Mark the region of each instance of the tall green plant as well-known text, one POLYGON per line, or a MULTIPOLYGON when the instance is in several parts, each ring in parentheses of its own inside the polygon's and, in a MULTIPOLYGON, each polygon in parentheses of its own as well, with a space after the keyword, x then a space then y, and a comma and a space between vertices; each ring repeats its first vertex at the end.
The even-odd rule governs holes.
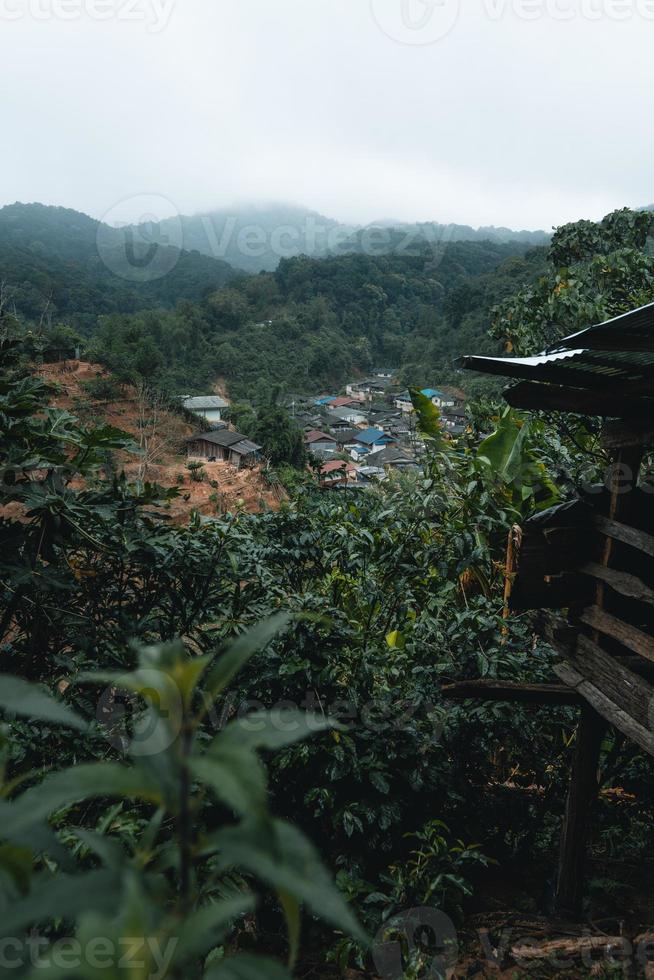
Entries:
MULTIPOLYGON (((266 772, 259 754, 279 749, 335 726, 329 719, 295 711, 263 712, 236 719, 211 737, 204 722, 217 700, 254 653, 287 623, 287 617, 278 617, 239 638, 222 656, 191 656, 180 642, 141 649, 137 670, 122 674, 93 673, 79 681, 131 692, 144 701, 129 730, 129 762, 83 762, 83 744, 77 765, 50 773, 43 780, 8 774, 2 788, 0 864, 1 937, 12 942, 17 976, 94 980, 98 975, 97 959, 88 952, 103 942, 104 976, 121 976, 121 960, 131 947, 140 964, 133 976, 266 980, 290 975, 279 965, 259 957, 226 954, 225 944, 237 920, 256 911, 257 893, 245 882, 253 876, 275 893, 287 920, 290 970, 296 961, 300 939, 300 915, 303 904, 337 928, 362 938, 362 933, 307 838, 291 824, 274 818, 269 811, 266 772), (126 800, 139 812, 141 830, 132 841, 121 839, 102 818, 111 800, 126 800), (31 928, 43 930, 38 962, 34 962, 29 937, 31 928), (25 780, 35 783, 20 793, 17 789, 25 780), (62 848, 62 836, 77 847, 62 848)), ((84 721, 34 686, 4 677, 4 710, 85 730, 84 721)))

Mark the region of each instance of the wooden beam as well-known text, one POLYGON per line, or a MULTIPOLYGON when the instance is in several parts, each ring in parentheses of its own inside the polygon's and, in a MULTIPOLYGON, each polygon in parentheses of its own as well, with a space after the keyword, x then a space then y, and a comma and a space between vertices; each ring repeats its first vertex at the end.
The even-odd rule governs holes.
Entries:
MULTIPOLYGON (((576 649, 570 660, 573 667, 612 701, 618 707, 632 718, 644 729, 651 730, 654 717, 654 687, 646 680, 635 673, 585 636, 579 635, 576 649)), ((651 740, 654 747, 654 735, 651 740)))
POLYGON ((637 576, 592 562, 579 569, 581 573, 602 581, 623 596, 640 601, 654 606, 654 591, 643 583, 637 576))
POLYGON ((641 725, 617 705, 603 692, 568 663, 562 663, 554 667, 554 671, 565 683, 574 688, 597 713, 641 747, 647 754, 654 755, 654 737, 651 731, 641 725))
POLYGON ((586 840, 591 810, 599 788, 598 769, 601 744, 606 724, 599 714, 587 705, 582 711, 577 733, 561 840, 556 896, 557 909, 561 913, 576 915, 581 913, 586 855, 586 840))
POLYGON ((565 705, 580 706, 584 703, 583 698, 564 684, 526 683, 482 679, 454 682, 443 686, 441 690, 443 697, 450 700, 473 700, 497 702, 549 705, 565 705))
POLYGON ((601 446, 606 449, 618 449, 654 446, 654 424, 649 420, 653 417, 651 408, 642 411, 637 417, 630 421, 619 420, 607 423, 603 429, 601 437, 601 446))
POLYGON ((605 535, 639 550, 651 557, 654 557, 654 536, 615 520, 600 516, 594 516, 593 521, 594 525, 605 535))
POLYGON ((647 634, 601 609, 597 606, 590 606, 581 613, 579 617, 581 621, 595 630, 614 639, 640 656, 654 663, 654 637, 647 634))
POLYGON ((510 406, 524 410, 558 411, 616 419, 630 418, 641 419, 649 412, 654 416, 654 398, 634 398, 608 395, 606 390, 598 391, 552 384, 524 381, 503 391, 504 398, 510 406))

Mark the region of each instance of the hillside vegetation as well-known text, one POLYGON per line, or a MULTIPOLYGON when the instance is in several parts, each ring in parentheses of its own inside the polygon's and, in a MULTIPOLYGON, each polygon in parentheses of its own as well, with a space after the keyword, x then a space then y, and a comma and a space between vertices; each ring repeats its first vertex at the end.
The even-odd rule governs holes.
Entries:
POLYGON ((382 363, 399 368, 402 381, 424 385, 458 379, 455 358, 471 350, 498 353, 502 346, 488 337, 492 307, 545 269, 545 252, 537 249, 516 256, 514 246, 485 243, 448 244, 441 255, 424 249, 417 255, 391 254, 377 257, 354 254, 319 260, 304 257, 282 260, 276 272, 246 278, 212 294, 199 304, 182 303, 171 313, 105 317, 100 320, 93 347, 95 355, 126 376, 135 371, 160 384, 201 389, 218 376, 225 377, 232 395, 251 395, 270 384, 283 383, 294 391, 315 391, 323 387, 338 386, 382 363))
MULTIPOLYGON (((3 654, 0 684, 0 916, 12 963, 2 971, 21 980, 120 980, 126 952, 144 956, 133 976, 161 980, 379 980, 392 954, 405 977, 520 975, 524 964, 514 949, 550 935, 592 938, 563 963, 556 958, 535 964, 538 977, 626 975, 613 956, 652 933, 651 856, 654 839, 654 760, 610 729, 602 743, 597 771, 601 790, 592 821, 583 926, 551 917, 559 834, 579 714, 575 706, 452 702, 441 689, 450 680, 551 681, 555 652, 542 637, 540 613, 507 614, 505 595, 507 532, 554 504, 571 499, 579 482, 602 483, 607 464, 595 419, 522 414, 485 402, 471 406, 470 424, 456 440, 444 440, 431 402, 415 400, 428 450, 422 468, 359 492, 329 492, 305 480, 281 506, 250 514, 237 507, 183 524, 170 521, 170 507, 185 490, 125 475, 140 432, 152 433, 157 391, 143 404, 143 424, 122 432, 116 404, 107 416, 76 398, 60 367, 34 365, 35 330, 5 310, 0 318, 0 638, 3 654), (65 955, 102 940, 103 969, 88 955, 71 969, 65 955)), ((548 253, 474 269, 478 283, 501 272, 492 341, 531 355, 581 324, 654 300, 651 216, 626 211, 559 229, 548 253)), ((216 324, 246 308, 244 323, 229 321, 235 337, 248 328, 251 311, 282 302, 300 355, 314 319, 294 323, 287 310, 326 308, 325 318, 349 316, 375 324, 382 290, 398 309, 429 311, 439 300, 438 275, 423 257, 291 259, 273 276, 258 276, 173 312, 122 318, 125 358, 142 321, 166 356, 155 377, 169 378, 188 370, 184 346, 215 309, 216 324), (157 324, 177 322, 177 349, 156 340, 157 324)), ((95 402, 109 402, 106 376, 89 377, 95 402)))
POLYGON ((234 270, 225 262, 185 251, 180 254, 174 247, 158 246, 164 255, 168 248, 172 269, 166 275, 149 281, 147 268, 143 270, 143 282, 131 281, 116 273, 116 269, 139 275, 138 265, 130 265, 124 253, 124 237, 86 215, 69 209, 32 205, 15 204, 0 209, 0 282, 4 287, 4 305, 30 321, 56 324, 63 321, 84 333, 94 330, 99 315, 115 312, 127 313, 150 307, 173 307, 182 299, 197 300, 236 277, 234 270), (106 247, 101 253, 98 248, 98 235, 101 227, 107 235, 102 241, 106 247))

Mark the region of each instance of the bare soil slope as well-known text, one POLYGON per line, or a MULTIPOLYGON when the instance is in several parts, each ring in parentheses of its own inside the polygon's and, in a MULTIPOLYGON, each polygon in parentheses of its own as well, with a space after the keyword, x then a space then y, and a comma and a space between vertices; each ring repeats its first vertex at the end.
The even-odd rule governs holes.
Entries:
POLYGON ((101 365, 83 361, 69 361, 38 366, 39 374, 57 390, 51 402, 54 407, 70 411, 85 422, 107 423, 129 433, 145 455, 118 453, 116 461, 131 482, 140 479, 168 488, 177 487, 181 495, 170 503, 170 513, 175 523, 186 523, 194 510, 207 517, 239 509, 249 512, 259 512, 266 508, 277 509, 285 494, 268 486, 261 468, 238 470, 226 462, 205 463, 202 482, 193 481, 186 466, 185 441, 195 431, 181 417, 163 407, 152 408, 135 388, 127 385, 117 386, 117 396, 107 400, 96 400, 84 385, 102 378, 111 382, 111 377, 101 365))

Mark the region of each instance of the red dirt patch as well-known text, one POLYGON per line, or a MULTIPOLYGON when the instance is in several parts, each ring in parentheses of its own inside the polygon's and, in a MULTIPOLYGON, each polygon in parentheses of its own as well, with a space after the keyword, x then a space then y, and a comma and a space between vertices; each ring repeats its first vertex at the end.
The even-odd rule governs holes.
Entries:
POLYGON ((111 376, 101 365, 83 361, 68 361, 38 366, 37 372, 57 390, 50 403, 53 407, 71 412, 87 423, 110 424, 130 434, 137 444, 142 444, 144 435, 148 438, 150 449, 147 467, 138 455, 126 452, 116 453, 116 461, 130 481, 146 480, 166 488, 179 488, 180 496, 171 502, 167 509, 175 523, 184 524, 195 510, 204 516, 214 516, 231 511, 259 512, 267 508, 277 509, 285 494, 268 486, 261 468, 238 470, 226 462, 205 463, 202 482, 193 482, 186 466, 185 440, 195 432, 180 416, 164 409, 157 409, 155 424, 152 418, 154 413, 145 408, 135 388, 129 385, 119 385, 121 397, 107 401, 96 401, 83 385, 99 378, 111 380, 111 376))

